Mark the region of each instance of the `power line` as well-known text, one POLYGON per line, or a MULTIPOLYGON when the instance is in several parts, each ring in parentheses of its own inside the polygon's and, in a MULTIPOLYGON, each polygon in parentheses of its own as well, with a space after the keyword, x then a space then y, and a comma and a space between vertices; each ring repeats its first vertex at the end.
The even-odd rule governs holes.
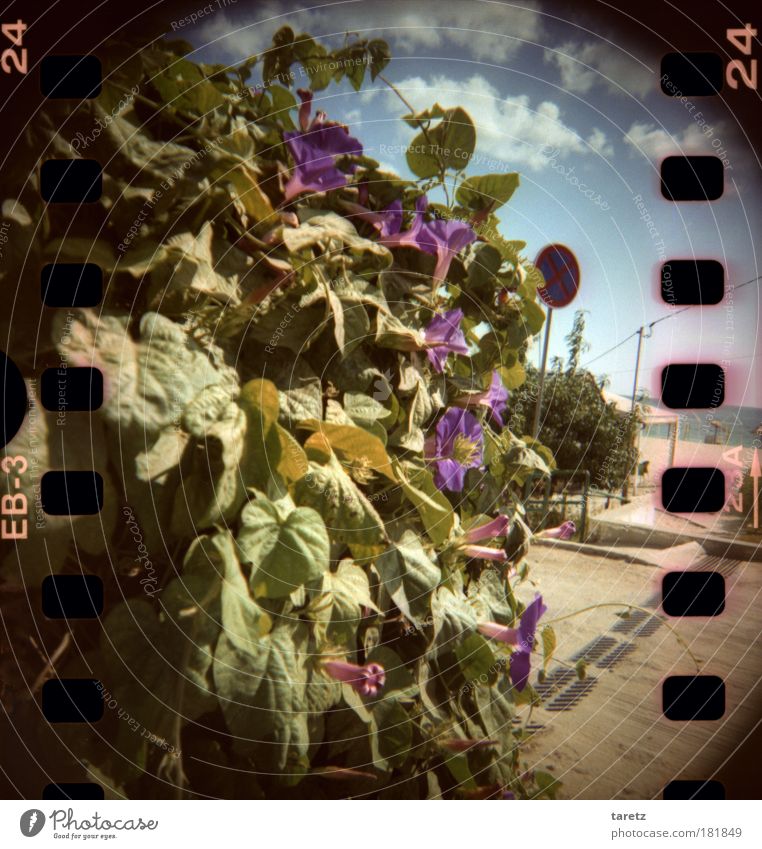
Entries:
POLYGON ((582 368, 586 368, 593 363, 611 353, 630 339, 637 335, 638 331, 635 331, 629 336, 622 340, 612 347, 605 352, 597 356, 583 365, 582 368))
MULTIPOLYGON (((649 330, 659 323, 675 316, 690 309, 691 305, 670 313, 647 324, 642 326, 627 337, 617 343, 609 349, 581 366, 581 368, 586 368, 615 350, 648 327, 649 330)), ((762 274, 753 278, 731 288, 734 292, 761 279, 762 279, 762 274)))

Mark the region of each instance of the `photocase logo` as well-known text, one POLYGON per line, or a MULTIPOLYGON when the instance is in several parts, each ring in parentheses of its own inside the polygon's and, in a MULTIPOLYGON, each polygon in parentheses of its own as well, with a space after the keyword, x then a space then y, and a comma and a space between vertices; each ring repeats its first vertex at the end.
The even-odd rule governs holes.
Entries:
POLYGON ((20 829, 23 835, 30 837, 36 836, 41 831, 45 824, 46 817, 42 811, 38 809, 31 809, 23 813, 20 819, 20 829))
POLYGON ((390 396, 392 391, 391 386, 391 381, 392 375, 391 371, 387 369, 383 374, 383 376, 377 379, 374 384, 374 389, 373 398, 380 402, 386 401, 390 396))

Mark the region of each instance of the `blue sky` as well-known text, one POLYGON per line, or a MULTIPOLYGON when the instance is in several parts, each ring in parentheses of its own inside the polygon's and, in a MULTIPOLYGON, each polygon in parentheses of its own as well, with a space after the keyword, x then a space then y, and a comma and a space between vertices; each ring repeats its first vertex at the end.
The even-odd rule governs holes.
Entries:
MULTIPOLYGON (((659 84, 659 56, 647 54, 618 34, 561 19, 566 7, 546 2, 516 4, 470 0, 454 3, 431 0, 353 0, 301 9, 292 3, 229 1, 227 7, 214 10, 180 34, 199 48, 198 59, 236 63, 268 46, 272 33, 284 23, 336 44, 347 30, 388 40, 394 57, 385 73, 417 108, 461 105, 472 115, 478 131, 477 150, 467 172, 519 171, 522 185, 501 213, 503 234, 526 241, 531 260, 546 243, 563 242, 575 250, 582 272, 581 292, 573 305, 554 314, 550 355, 563 355, 575 308, 587 309, 588 360, 596 373, 610 375, 614 392, 631 393, 636 343, 634 338, 606 356, 600 356, 639 327, 671 312, 659 296, 659 267, 666 258, 716 258, 725 265, 729 282, 737 285, 761 274, 753 236, 762 231, 757 161, 742 132, 719 98, 689 98, 688 104, 662 94, 659 84), (664 155, 713 153, 725 159, 725 196, 714 203, 669 203, 660 196, 658 170, 664 155)), ((758 363, 759 284, 755 282, 716 307, 694 308, 658 325, 645 343, 639 385, 655 395, 662 365, 694 359, 723 361, 728 374, 727 403, 762 406, 762 389, 752 370, 758 363)), ((334 119, 347 122, 368 153, 403 176, 409 176, 402 148, 414 135, 399 119, 407 108, 379 81, 356 94, 348 85, 331 86, 319 95, 319 105, 334 119)))

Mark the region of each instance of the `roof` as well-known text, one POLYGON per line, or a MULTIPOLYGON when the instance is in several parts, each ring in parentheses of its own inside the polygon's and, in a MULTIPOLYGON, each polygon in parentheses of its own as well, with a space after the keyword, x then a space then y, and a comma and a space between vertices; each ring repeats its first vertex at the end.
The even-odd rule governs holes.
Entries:
MULTIPOLYGON (((641 418, 645 425, 666 424, 679 423, 679 415, 672 411, 646 404, 640 404, 641 418)), ((629 415, 632 405, 632 398, 614 393, 604 388, 601 392, 604 402, 615 405, 618 414, 623 416, 629 415)))

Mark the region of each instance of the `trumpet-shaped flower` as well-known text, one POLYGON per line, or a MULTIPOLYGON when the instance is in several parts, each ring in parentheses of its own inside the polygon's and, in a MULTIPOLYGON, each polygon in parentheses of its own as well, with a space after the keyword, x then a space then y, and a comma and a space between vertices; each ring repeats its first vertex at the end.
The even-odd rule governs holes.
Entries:
POLYGON ((535 535, 539 538, 550 539, 569 540, 576 532, 576 524, 572 521, 566 521, 557 527, 543 530, 535 535))
POLYGON ((506 408, 509 395, 498 372, 494 370, 492 376, 491 383, 488 390, 461 396, 453 402, 460 406, 467 407, 483 406, 490 410, 491 416, 501 428, 504 422, 502 416, 506 408))
POLYGON ((506 535, 510 526, 511 519, 506 514, 500 514, 489 522, 472 528, 467 531, 465 536, 466 542, 470 544, 492 539, 506 535))
POLYGON ((477 419, 467 411, 456 408, 449 408, 437 424, 434 438, 427 441, 427 454, 434 462, 436 467, 434 477, 435 484, 440 490, 447 489, 454 492, 459 492, 463 489, 466 470, 470 468, 477 468, 482 465, 483 447, 483 431, 477 419))
POLYGON ((323 667, 327 674, 335 680, 348 684, 362 696, 375 696, 382 690, 385 683, 385 671, 383 666, 377 663, 371 663, 361 666, 343 661, 328 661, 323 663, 323 667))
POLYGON ((535 638, 538 621, 547 610, 542 600, 542 596, 538 594, 533 602, 528 605, 521 616, 518 628, 512 628, 492 622, 481 623, 477 626, 480 633, 492 639, 500 641, 517 649, 511 654, 510 669, 511 681, 518 691, 522 691, 527 683, 531 667, 531 653, 535 638))
POLYGON ((461 309, 448 310, 440 315, 435 315, 423 332, 427 355, 435 371, 442 374, 448 353, 468 354, 469 350, 465 337, 459 325, 464 316, 461 309))
POLYGON ((285 132, 284 139, 294 160, 294 172, 285 187, 285 199, 290 200, 302 192, 323 192, 347 185, 347 175, 336 167, 336 158, 346 155, 362 155, 363 149, 362 144, 349 134, 348 128, 340 123, 327 121, 325 112, 318 111, 313 119, 309 120, 313 93, 299 89, 302 102, 299 113, 301 131, 285 132))
POLYGON ((403 211, 401 201, 397 200, 381 212, 372 212, 361 215, 379 230, 379 240, 388 247, 412 247, 429 254, 436 256, 437 260, 433 276, 440 281, 445 279, 453 258, 468 245, 478 238, 469 223, 456 219, 435 218, 429 221, 424 218, 429 206, 427 196, 422 196, 417 199, 412 222, 409 228, 403 231, 403 211))

